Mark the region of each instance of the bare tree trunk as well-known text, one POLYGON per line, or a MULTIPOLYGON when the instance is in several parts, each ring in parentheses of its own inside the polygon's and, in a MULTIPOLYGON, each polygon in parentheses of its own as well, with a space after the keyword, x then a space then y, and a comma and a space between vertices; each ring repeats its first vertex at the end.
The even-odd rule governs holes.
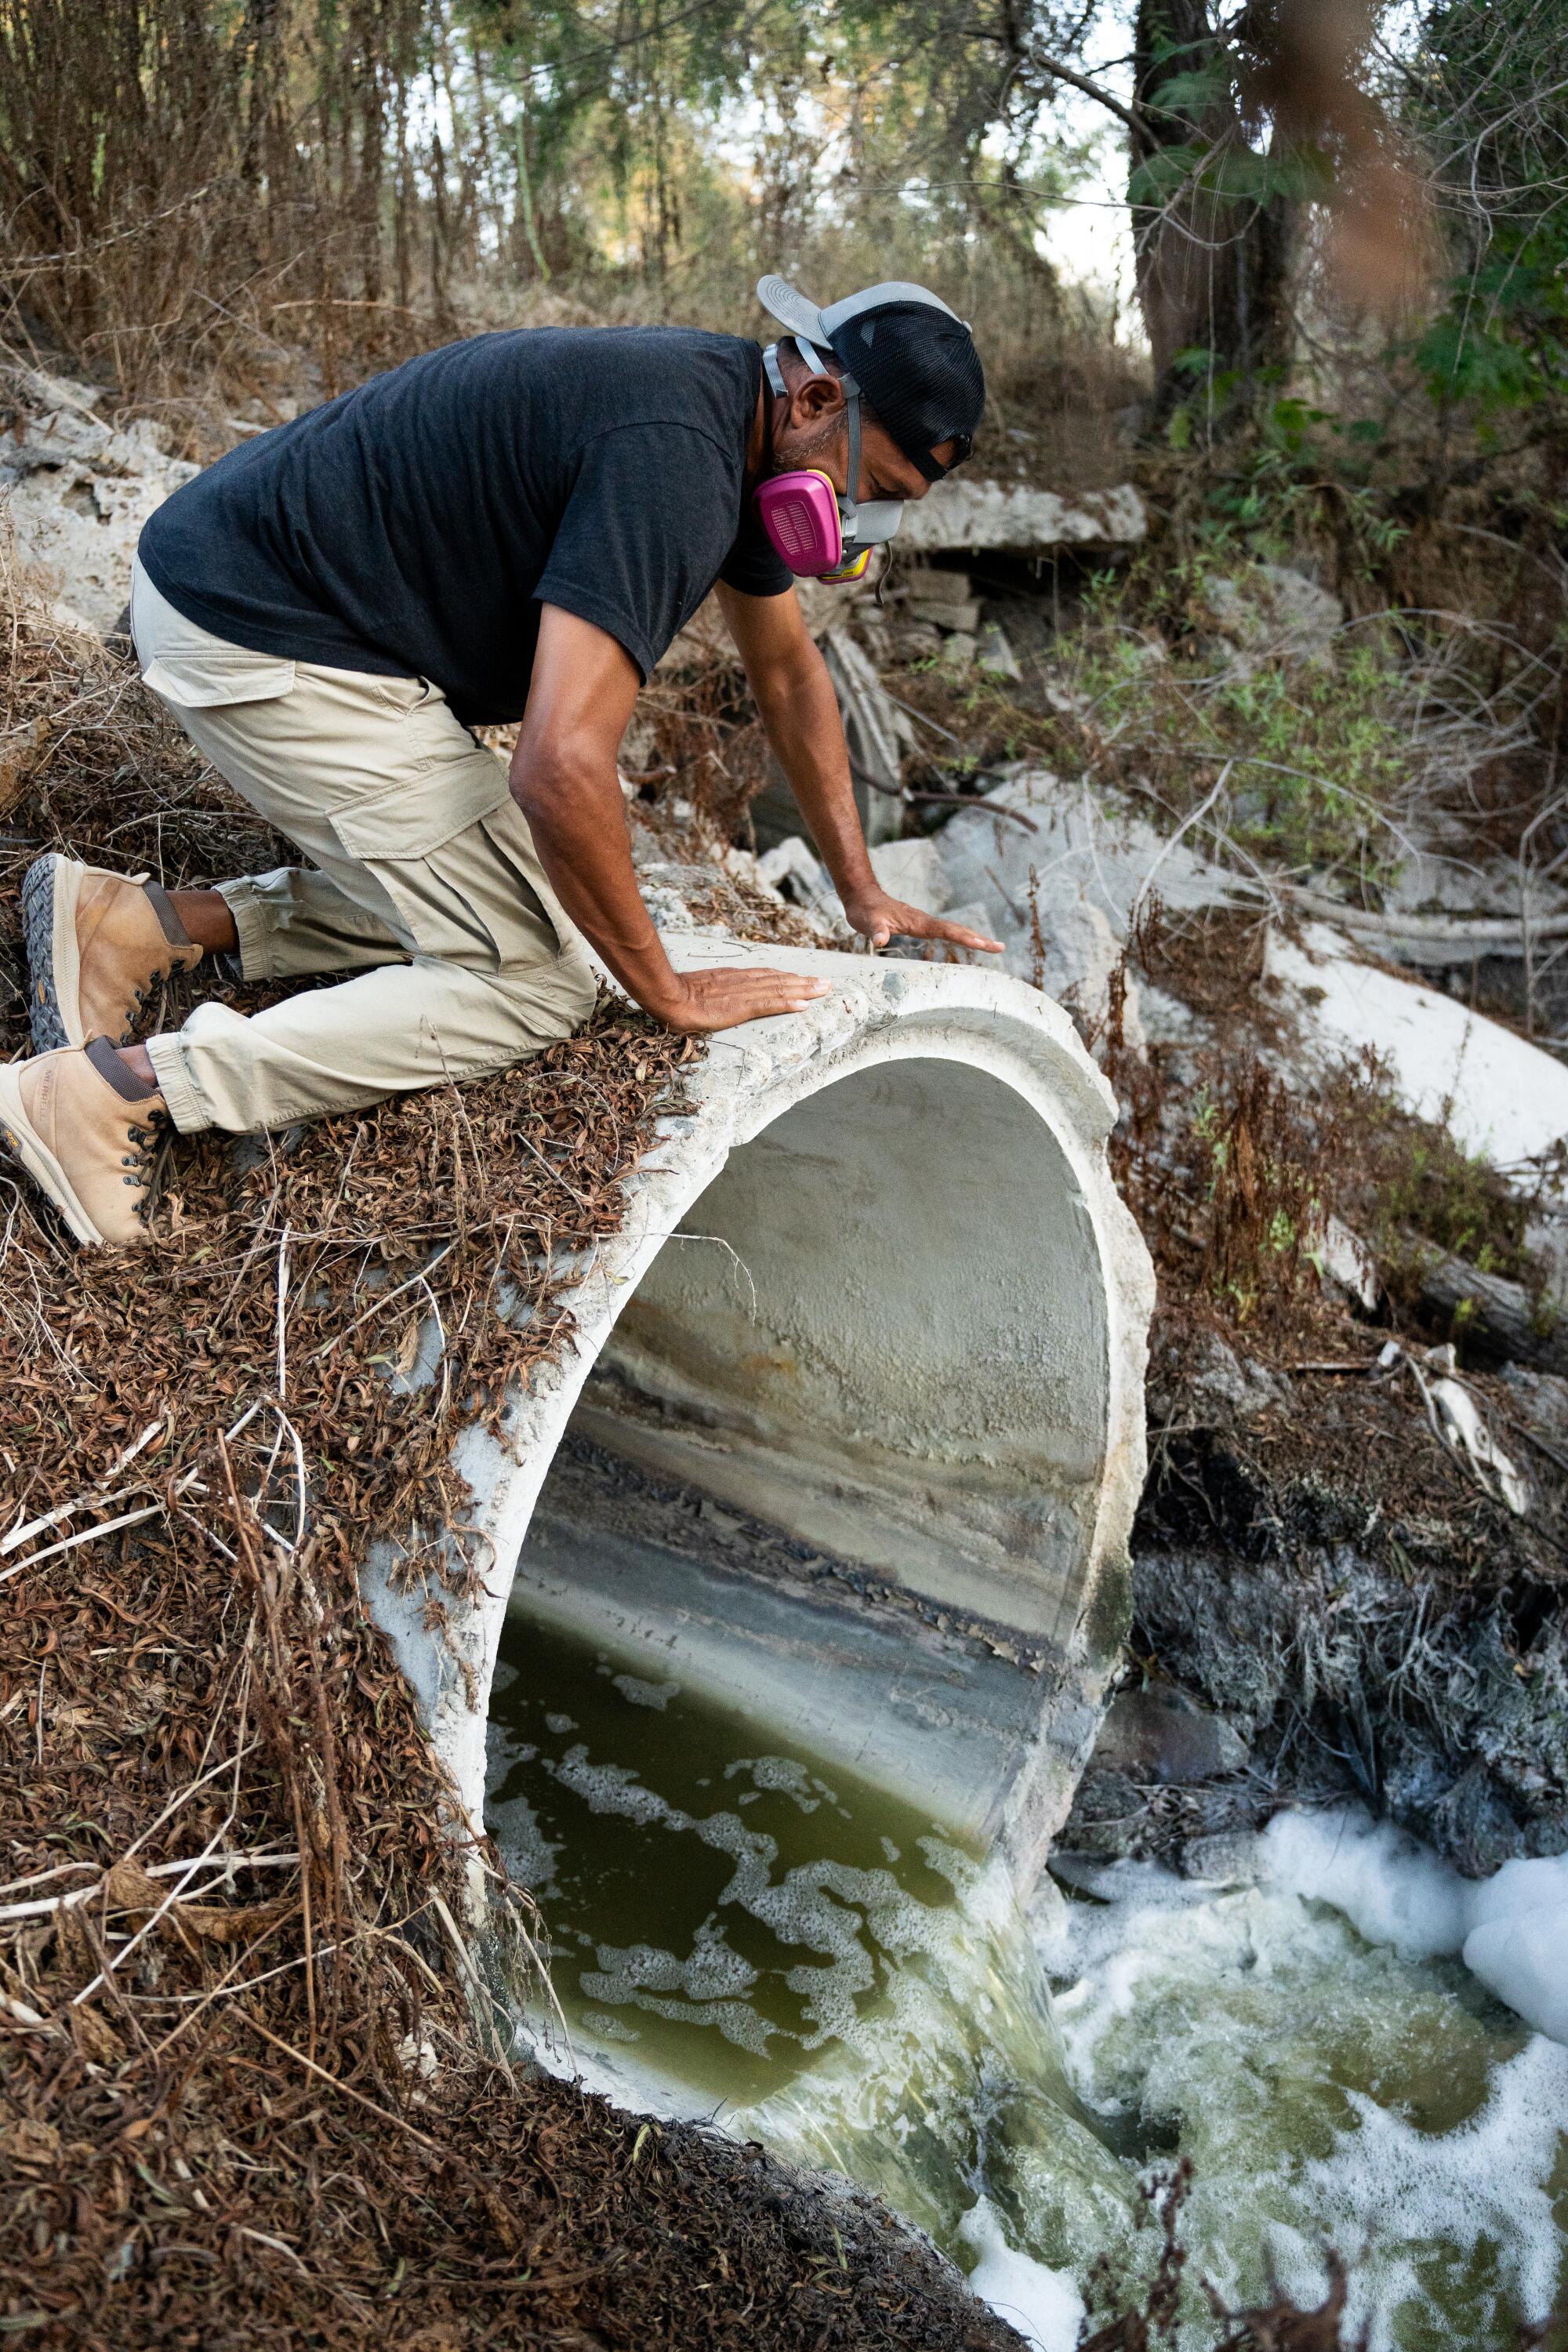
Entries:
POLYGON ((1264 372, 1282 371, 1289 357, 1290 328, 1286 297, 1293 205, 1283 196, 1253 188, 1262 161, 1248 146, 1241 117, 1234 54, 1215 32, 1207 0, 1139 0, 1135 36, 1136 104, 1141 124, 1131 140, 1137 282, 1157 373, 1159 406, 1165 413, 1207 379, 1212 409, 1223 404, 1215 381, 1225 376, 1245 394, 1264 372), (1187 374, 1174 364, 1186 352, 1205 354, 1205 365, 1187 374), (1175 183, 1161 198, 1162 166, 1175 183), (1184 162, 1176 150, 1193 151, 1202 161, 1184 162))

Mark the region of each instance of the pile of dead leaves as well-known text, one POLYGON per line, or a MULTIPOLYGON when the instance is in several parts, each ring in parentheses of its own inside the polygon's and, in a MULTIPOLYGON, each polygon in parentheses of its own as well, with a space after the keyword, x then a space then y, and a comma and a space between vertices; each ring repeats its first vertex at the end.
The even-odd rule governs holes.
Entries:
MULTIPOLYGON (((435 1621, 492 1569, 481 1547, 442 1539, 467 1517, 451 1442, 563 1346, 575 1275, 622 1217, 623 1184, 679 1096, 689 1045, 607 1003, 584 1034, 500 1076, 266 1139, 241 1160, 220 1139, 183 1148, 168 1170, 155 1255, 79 1254, 26 1186, 0 1177, 0 2332, 22 2343, 125 2347, 584 2345, 1002 2345, 1009 2335, 877 2209, 792 2184, 760 2155, 690 2132, 647 2133, 568 2085, 512 2073, 475 1988, 458 1919, 465 1853, 493 1866, 436 1766, 406 1685, 359 1608, 354 1567, 376 1535, 395 1540, 435 1621), (441 1338, 438 1376, 421 1382, 415 1360, 426 1334, 441 1338)), ((15 884, 29 858, 52 845, 179 885, 272 862, 276 845, 196 763, 121 661, 52 621, 13 575, 0 747, 26 747, 0 851, 0 1051, 26 1050, 15 884)), ((526 1964, 531 1919, 497 1875, 494 1934, 526 1964)))

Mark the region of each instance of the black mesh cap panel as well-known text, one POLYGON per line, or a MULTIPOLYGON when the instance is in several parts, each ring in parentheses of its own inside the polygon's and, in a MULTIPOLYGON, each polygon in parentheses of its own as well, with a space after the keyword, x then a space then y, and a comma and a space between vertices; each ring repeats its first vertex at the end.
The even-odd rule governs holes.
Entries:
POLYGON ((950 438, 957 444, 954 465, 967 456, 983 415, 985 393, 981 362, 969 330, 963 322, 924 304, 897 303, 851 318, 831 334, 832 349, 859 384, 877 418, 906 457, 931 481, 951 469, 931 458, 931 450, 950 438))

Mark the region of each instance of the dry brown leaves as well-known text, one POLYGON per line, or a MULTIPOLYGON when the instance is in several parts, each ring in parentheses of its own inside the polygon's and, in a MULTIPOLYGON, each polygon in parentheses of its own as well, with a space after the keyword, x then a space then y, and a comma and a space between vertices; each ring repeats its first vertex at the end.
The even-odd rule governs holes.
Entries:
MULTIPOLYGON (((354 1565, 375 1535, 400 1538, 437 1615, 489 1568, 441 1542, 467 1514, 448 1454, 458 1421, 488 1412, 566 1340, 575 1274, 622 1218, 622 1189, 696 1047, 606 1003, 584 1034, 487 1083, 419 1096, 265 1140, 242 1169, 221 1140, 184 1148, 170 1167, 155 1254, 78 1253, 25 1186, 0 1173, 0 1538, 30 1526, 0 1564, 0 2328, 29 2345, 146 2346, 547 2345, 754 2342, 750 2313, 777 2307, 779 2344, 870 2341, 859 2295, 835 2302, 784 2224, 776 2179, 743 2151, 683 2139, 678 2163, 631 2167, 625 2122, 563 2084, 518 2080, 482 2046, 453 1950, 464 1841, 402 1676, 359 1611, 354 1565), (434 1380, 402 1379, 437 1321, 445 1342, 434 1380)), ((20 741, 28 760, 0 861, 3 953, 19 972, 16 879, 47 845, 193 882, 271 860, 275 845, 186 751, 122 664, 51 623, 13 579, 0 761, 20 741)), ((1003 2335, 910 2254, 900 2316, 877 2317, 875 2341, 997 2345, 1003 2335)), ((0 1002, 0 1048, 26 1050, 23 996, 0 1002)))

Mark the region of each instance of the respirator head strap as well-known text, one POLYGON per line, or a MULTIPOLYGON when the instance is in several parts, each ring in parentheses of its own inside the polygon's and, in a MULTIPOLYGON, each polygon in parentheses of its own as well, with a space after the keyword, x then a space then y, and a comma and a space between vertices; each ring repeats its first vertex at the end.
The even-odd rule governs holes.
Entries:
POLYGON ((851 532, 855 530, 861 455, 861 394, 858 383, 846 369, 839 379, 846 394, 847 408, 848 453, 847 490, 840 503, 846 532, 851 532))

